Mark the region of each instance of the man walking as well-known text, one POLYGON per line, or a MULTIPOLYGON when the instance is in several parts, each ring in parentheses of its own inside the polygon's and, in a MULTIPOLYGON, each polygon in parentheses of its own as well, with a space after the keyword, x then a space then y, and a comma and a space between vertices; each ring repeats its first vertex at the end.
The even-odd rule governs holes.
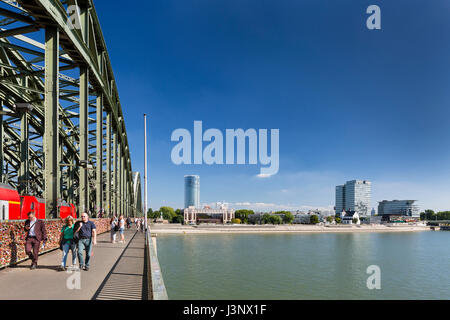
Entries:
POLYGON ((26 253, 32 261, 30 269, 32 270, 36 269, 37 265, 39 252, 41 241, 44 241, 43 246, 44 247, 47 240, 47 235, 45 225, 43 221, 37 219, 34 212, 28 212, 28 220, 26 220, 24 228, 26 232, 26 236, 25 251, 26 253))
POLYGON ((96 228, 95 224, 91 221, 89 221, 89 217, 87 213, 82 213, 81 217, 82 219, 81 225, 78 229, 79 234, 78 249, 78 256, 80 267, 80 269, 87 271, 89 270, 90 260, 93 246, 96 245, 96 228), (83 251, 86 251, 86 261, 84 261, 83 256, 83 251))

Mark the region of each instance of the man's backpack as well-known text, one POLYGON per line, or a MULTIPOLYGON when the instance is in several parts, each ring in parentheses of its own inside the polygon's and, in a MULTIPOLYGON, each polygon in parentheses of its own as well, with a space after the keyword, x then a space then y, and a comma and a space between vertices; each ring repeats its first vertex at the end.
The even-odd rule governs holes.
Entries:
POLYGON ((120 229, 119 222, 117 222, 119 221, 115 222, 114 231, 119 231, 120 229))

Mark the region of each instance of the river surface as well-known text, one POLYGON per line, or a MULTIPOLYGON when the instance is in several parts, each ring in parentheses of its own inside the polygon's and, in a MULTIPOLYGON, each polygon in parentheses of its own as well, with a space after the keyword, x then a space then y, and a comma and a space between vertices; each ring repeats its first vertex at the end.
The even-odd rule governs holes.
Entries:
POLYGON ((430 232, 376 233, 317 234, 260 234, 158 235, 157 242, 158 255, 169 299, 382 299, 450 299, 450 232, 440 231, 430 232), (381 289, 368 290, 367 279, 372 275, 370 284, 376 284, 375 275, 367 273, 367 268, 372 265, 379 266, 381 289))

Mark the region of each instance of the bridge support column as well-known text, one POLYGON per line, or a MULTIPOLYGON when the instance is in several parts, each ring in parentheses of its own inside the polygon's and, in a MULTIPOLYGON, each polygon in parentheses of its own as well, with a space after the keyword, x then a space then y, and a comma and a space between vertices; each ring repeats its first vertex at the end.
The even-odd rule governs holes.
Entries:
POLYGON ((89 105, 88 96, 88 70, 87 66, 80 66, 80 79, 79 83, 80 87, 80 103, 79 107, 80 111, 80 119, 79 123, 80 131, 80 157, 79 180, 79 208, 80 214, 89 210, 88 171, 89 158, 88 147, 88 103, 89 105))
POLYGON ((125 206, 125 213, 127 216, 127 217, 129 216, 128 207, 128 172, 125 163, 124 179, 125 183, 124 184, 124 188, 125 206))
POLYGON ((72 153, 69 157, 69 164, 72 166, 68 166, 67 179, 67 186, 68 194, 67 199, 69 203, 74 203, 75 197, 74 193, 74 189, 73 185, 75 169, 74 164, 73 156, 72 153))
POLYGON ((103 97, 101 94, 97 97, 96 108, 97 108, 96 113, 96 165, 97 163, 96 170, 96 207, 97 214, 103 210, 103 97))
POLYGON ((46 211, 46 218, 57 218, 58 179, 58 149, 59 129, 58 125, 59 119, 58 115, 59 93, 59 81, 58 77, 59 69, 59 33, 56 27, 47 26, 45 30, 45 100, 44 104, 45 110, 44 147, 45 160, 44 176, 46 211))
MULTIPOLYGON (((79 114, 80 142, 80 162, 81 162, 79 170, 79 208, 80 214, 89 211, 89 182, 88 177, 89 155, 89 86, 88 88, 89 80, 89 70, 87 65, 80 65, 80 76, 79 83, 80 91, 79 114)), ((83 5, 80 8, 81 31, 84 43, 89 47, 89 12, 87 6, 83 5)))
POLYGON ((130 211, 130 202, 129 185, 129 173, 127 169, 126 176, 126 208, 127 216, 131 216, 130 211))
POLYGON ((24 194, 28 193, 29 179, 29 134, 28 117, 26 111, 21 111, 21 121, 20 144, 20 161, 21 161, 19 169, 19 186, 18 190, 20 194, 24 194))
POLYGON ((112 144, 111 137, 111 112, 107 112, 106 119, 106 203, 105 207, 107 211, 107 216, 111 216, 112 211, 111 202, 111 169, 112 171, 111 162, 111 142, 112 144))
POLYGON ((125 159, 125 154, 122 154, 122 180, 121 184, 122 190, 122 211, 125 216, 126 214, 126 194, 125 190, 126 184, 126 178, 125 159))
POLYGON ((63 166, 59 165, 63 162, 64 157, 63 150, 63 137, 59 136, 58 144, 58 148, 57 159, 58 167, 57 174, 58 172, 58 177, 57 181, 58 181, 57 189, 58 199, 62 200, 64 198, 63 193, 64 180, 63 175, 63 166))
MULTIPOLYGON (((121 180, 120 184, 121 188, 121 210, 123 215, 125 215, 125 197, 124 192, 125 178, 124 171, 125 173, 124 159, 124 155, 121 151, 121 157, 120 155, 121 163, 121 175, 120 173, 121 180)), ((120 146, 123 147, 123 145, 120 146)))
POLYGON ((122 183, 123 179, 122 172, 123 166, 122 161, 121 144, 119 141, 118 148, 118 189, 117 187, 118 193, 118 214, 121 215, 123 214, 123 209, 122 204, 123 206, 122 191, 122 183))
POLYGON ((113 132, 113 152, 112 150, 113 158, 113 183, 112 187, 113 207, 113 212, 117 217, 118 211, 118 206, 117 208, 118 202, 117 200, 118 196, 117 189, 118 183, 118 170, 117 165, 118 167, 117 150, 117 133, 115 129, 113 132))

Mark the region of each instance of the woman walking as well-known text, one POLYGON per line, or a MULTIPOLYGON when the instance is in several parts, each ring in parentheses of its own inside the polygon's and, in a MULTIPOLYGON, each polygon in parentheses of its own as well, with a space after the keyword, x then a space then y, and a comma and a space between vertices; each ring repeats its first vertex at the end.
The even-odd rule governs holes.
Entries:
POLYGON ((140 218, 137 218, 135 223, 136 225, 136 230, 139 231, 140 229, 141 222, 140 218))
POLYGON ((72 256, 72 266, 76 266, 76 248, 74 240, 74 220, 72 216, 68 216, 65 220, 65 224, 61 231, 60 238, 60 246, 62 250, 62 259, 60 269, 61 272, 67 270, 66 263, 69 250, 71 250, 72 256))
POLYGON ((125 222, 125 221, 122 215, 119 218, 119 227, 120 239, 120 243, 124 243, 125 240, 124 239, 125 222))
POLYGON ((111 243, 115 244, 114 243, 116 242, 116 237, 118 229, 118 221, 115 215, 114 217, 112 217, 110 221, 111 227, 111 243))

